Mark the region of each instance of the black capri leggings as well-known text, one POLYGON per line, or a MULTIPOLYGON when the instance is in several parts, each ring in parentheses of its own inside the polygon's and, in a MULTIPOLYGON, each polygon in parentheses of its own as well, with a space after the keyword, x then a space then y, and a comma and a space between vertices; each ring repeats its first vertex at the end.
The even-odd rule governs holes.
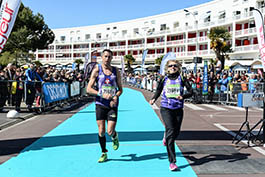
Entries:
POLYGON ((166 145, 168 154, 169 162, 172 163, 176 163, 176 156, 175 149, 175 145, 174 143, 178 136, 179 135, 182 122, 183 118, 183 110, 182 108, 178 109, 170 109, 162 107, 161 108, 160 110, 162 118, 165 124, 165 128, 166 136, 165 135, 166 141, 166 145))

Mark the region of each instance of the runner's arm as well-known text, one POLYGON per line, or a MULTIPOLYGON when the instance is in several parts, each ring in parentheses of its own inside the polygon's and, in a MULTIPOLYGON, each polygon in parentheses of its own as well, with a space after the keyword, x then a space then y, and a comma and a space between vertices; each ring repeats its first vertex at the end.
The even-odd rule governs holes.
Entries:
POLYGON ((116 68, 117 78, 117 83, 118 91, 117 91, 115 96, 113 98, 115 99, 116 96, 117 98, 121 95, 123 91, 121 79, 121 75, 119 70, 117 69, 119 68, 116 68))
POLYGON ((96 65, 92 72, 91 76, 90 77, 89 83, 88 83, 86 91, 88 91, 86 92, 92 95, 98 95, 99 93, 99 91, 95 90, 93 87, 95 83, 98 76, 99 69, 97 65, 96 65))
POLYGON ((154 100, 154 102, 158 99, 162 92, 163 88, 164 78, 161 78, 161 80, 159 82, 155 93, 151 100, 154 100))

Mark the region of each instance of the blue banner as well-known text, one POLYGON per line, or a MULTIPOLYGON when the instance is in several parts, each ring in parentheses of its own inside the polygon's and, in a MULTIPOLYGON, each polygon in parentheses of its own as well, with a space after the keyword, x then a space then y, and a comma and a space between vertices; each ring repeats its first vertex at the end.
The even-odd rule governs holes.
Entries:
POLYGON ((148 52, 148 49, 146 49, 143 51, 142 58, 142 67, 143 67, 145 62, 145 58, 148 52))
POLYGON ((52 102, 61 100, 69 98, 68 89, 68 84, 59 82, 61 83, 44 83, 43 86, 43 90, 45 103, 50 103, 52 102))
POLYGON ((208 65, 207 61, 204 61, 204 66, 203 81, 203 92, 202 90, 203 95, 207 95, 208 93, 208 65))

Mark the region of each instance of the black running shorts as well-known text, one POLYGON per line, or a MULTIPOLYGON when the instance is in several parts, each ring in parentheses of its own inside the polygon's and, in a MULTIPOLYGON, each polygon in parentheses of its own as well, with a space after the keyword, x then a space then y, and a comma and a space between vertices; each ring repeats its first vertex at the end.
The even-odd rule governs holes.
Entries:
POLYGON ((116 123, 117 119, 117 107, 115 107, 111 108, 96 104, 96 120, 106 120, 115 121, 116 123))

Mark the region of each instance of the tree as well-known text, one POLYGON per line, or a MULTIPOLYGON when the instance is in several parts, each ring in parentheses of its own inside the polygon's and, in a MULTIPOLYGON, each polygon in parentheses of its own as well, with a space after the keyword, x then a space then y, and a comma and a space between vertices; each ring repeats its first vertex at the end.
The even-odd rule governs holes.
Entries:
POLYGON ((209 32, 208 36, 210 40, 210 48, 214 51, 217 58, 219 58, 222 64, 222 70, 224 67, 225 63, 225 59, 229 57, 227 53, 231 53, 232 51, 231 44, 230 39, 231 41, 231 35, 228 30, 224 27, 214 27, 210 29, 210 34, 209 32))
POLYGON ((37 66, 43 66, 43 65, 40 61, 36 61, 33 63, 37 66))
POLYGON ((128 70, 128 72, 132 72, 133 68, 132 70, 131 66, 135 61, 136 59, 130 54, 128 54, 124 56, 124 60, 126 64, 126 66, 128 70))
POLYGON ((78 71, 79 71, 80 64, 83 64, 84 63, 82 59, 77 59, 74 61, 77 65, 78 71))
POLYGON ((163 57, 165 56, 163 55, 155 59, 155 64, 159 65, 160 67, 163 57))
MULTIPOLYGON (((44 19, 42 15, 38 13, 35 16, 33 13, 28 7, 25 7, 21 2, 21 4, 15 23, 11 33, 3 50, 0 56, 0 60, 4 59, 1 57, 7 56, 5 52, 21 54, 22 53, 27 53, 30 51, 34 52, 37 49, 42 49, 47 48, 49 44, 53 42, 55 36, 51 29, 50 30, 46 24, 45 25, 44 19)), ((21 59, 23 57, 17 57, 21 59)))

